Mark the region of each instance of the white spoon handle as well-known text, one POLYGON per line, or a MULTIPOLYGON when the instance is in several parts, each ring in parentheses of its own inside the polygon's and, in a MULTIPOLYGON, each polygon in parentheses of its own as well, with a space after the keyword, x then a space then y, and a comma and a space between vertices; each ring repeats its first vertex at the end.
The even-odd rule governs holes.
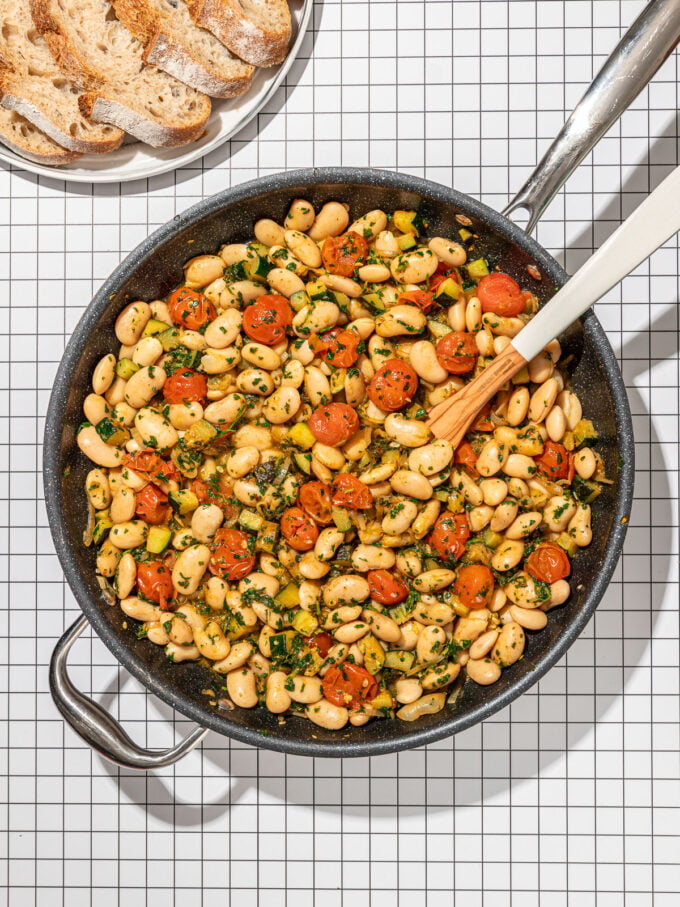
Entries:
POLYGON ((563 332, 598 300, 680 229, 680 167, 678 167, 645 199, 579 270, 512 340, 512 345, 526 361, 532 359, 555 337, 563 332))

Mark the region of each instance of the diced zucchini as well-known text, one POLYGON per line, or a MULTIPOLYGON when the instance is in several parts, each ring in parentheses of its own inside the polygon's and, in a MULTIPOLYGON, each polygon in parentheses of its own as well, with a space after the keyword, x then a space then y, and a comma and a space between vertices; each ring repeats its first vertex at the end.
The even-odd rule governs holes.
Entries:
POLYGON ((462 287, 457 281, 450 277, 443 281, 437 289, 435 296, 441 300, 441 297, 447 297, 454 301, 458 299, 462 291, 462 287))
POLYGON ((312 280, 305 285, 305 290, 310 300, 324 296, 328 293, 328 289, 324 283, 320 280, 312 280))
POLYGON ((562 443, 566 450, 570 452, 574 450, 575 446, 574 436, 574 432, 567 430, 562 439, 562 443))
POLYGON ((498 547, 504 539, 503 535, 493 531, 489 528, 484 530, 482 537, 482 542, 489 548, 494 549, 498 547))
POLYGON ((287 630, 270 636, 270 650, 273 658, 282 658, 290 651, 293 641, 297 635, 294 630, 287 630))
POLYGON ((428 329, 435 339, 440 339, 453 330, 449 325, 443 322, 432 319, 428 319, 428 329))
POLYGON ((335 302, 338 306, 342 312, 348 313, 348 309, 350 301, 349 297, 346 294, 336 290, 332 290, 334 291, 330 291, 335 300, 335 302))
POLYGON ((309 475, 311 474, 311 453, 295 452, 294 457, 295 462, 298 467, 304 474, 309 475))
POLYGON ((165 352, 170 352, 177 348, 180 344, 179 337, 179 330, 175 327, 170 327, 156 336, 161 344, 165 352))
POLYGON ((472 232, 465 228, 459 229, 459 234, 461 241, 465 242, 473 236, 472 232))
POLYGON ((92 536, 95 545, 101 545, 108 536, 110 530, 114 524, 110 518, 108 510, 98 511, 92 536))
POLYGON ((292 622, 293 627, 301 636, 311 636, 318 628, 319 622, 315 615, 310 612, 301 609, 296 612, 292 622))
POLYGON ((385 663, 386 654, 383 648, 377 639, 371 634, 369 634, 358 641, 358 647, 364 657, 364 668, 372 675, 377 675, 385 663))
POLYGON ((177 444, 171 451, 171 459, 182 475, 188 478, 195 478, 198 473, 198 468, 202 461, 202 456, 200 453, 187 449, 177 444))
POLYGON ((259 530, 255 545, 255 550, 272 554, 275 552, 279 533, 279 524, 275 522, 264 520, 259 530))
POLYGON ((292 294, 289 299, 289 303, 295 312, 299 312, 303 308, 310 303, 310 298, 305 290, 300 290, 292 294))
POLYGON ((289 429, 287 433, 287 440, 296 446, 304 450, 308 450, 316 443, 316 439, 306 422, 298 422, 289 429))
POLYGON ((556 541, 558 545, 563 548, 570 557, 574 556, 578 550, 578 547, 574 539, 570 536, 568 532, 561 532, 556 541))
POLYGON ((187 489, 179 489, 181 490, 169 492, 169 500, 173 508, 179 515, 183 516, 195 510, 199 505, 199 500, 195 493, 187 489))
POLYGON ((418 213, 414 210, 398 210, 393 213, 392 219, 396 229, 405 234, 411 234, 415 236, 419 235, 418 213))
POLYGON ((574 429, 574 443, 577 448, 584 444, 591 444, 598 440, 599 435, 597 431, 594 427, 592 421, 587 419, 581 419, 576 425, 574 429))
POLYGON ((110 446, 119 446, 127 442, 130 438, 130 432, 126 429, 116 424, 109 418, 106 417, 96 424, 96 431, 100 438, 110 446))
POLYGON ((439 489, 435 489, 433 495, 436 500, 443 502, 447 501, 449 497, 449 492, 445 490, 439 489))
POLYGON ((595 481, 583 479, 577 475, 573 479, 572 489, 576 498, 583 503, 590 504, 601 494, 601 486, 595 481))
POLYGON ((486 566, 490 565, 493 554, 492 549, 488 548, 482 541, 477 539, 469 542, 465 550, 464 559, 466 564, 482 564, 486 566))
POLYGON ((386 308, 383 299, 382 293, 378 292, 371 292, 362 294, 362 298, 369 309, 374 314, 381 314, 385 312, 386 308))
POLYGON ((530 383, 530 374, 527 366, 523 366, 512 378, 512 383, 515 385, 519 385, 526 384, 530 383))
POLYGON ((299 587, 294 583, 289 583, 275 596, 275 600, 282 608, 293 608, 298 607, 300 603, 299 592, 299 587))
POLYGON ((273 266, 268 260, 266 254, 262 256, 256 254, 245 261, 245 270, 250 280, 259 283, 265 283, 269 272, 273 266))
POLYGON ((400 251, 404 252, 409 250, 416 246, 417 242, 415 236, 410 233, 406 233, 397 237, 397 243, 399 247, 400 251))
POLYGON ((170 542, 172 535, 171 531, 168 527, 154 525, 150 527, 146 543, 146 548, 150 553, 157 554, 161 554, 167 547, 170 542))
POLYGON ((415 602, 408 603, 408 600, 391 609, 389 615, 399 626, 411 619, 412 614, 415 609, 415 602))
POLYGON ((247 246, 248 250, 252 250, 261 257, 267 257, 269 252, 269 247, 266 245, 257 241, 251 241, 247 246))
POLYGON ((192 368, 194 369, 199 367, 202 356, 202 352, 198 350, 190 349, 181 345, 180 338, 178 338, 178 343, 172 348, 172 356, 166 368, 171 373, 179 369, 192 368))
POLYGON ((332 506, 332 515, 333 521, 337 529, 342 532, 349 532, 352 528, 352 523, 349 512, 346 508, 338 506, 332 506))
POLYGON ((183 439, 184 446, 190 449, 199 449, 205 447, 214 439, 217 434, 217 429, 210 423, 202 419, 193 424, 185 433, 183 439))
POLYGON ((340 368, 332 372, 330 378, 330 382, 331 393, 335 394, 344 390, 346 374, 348 370, 340 368))
POLYGON ((405 672, 409 671, 413 665, 415 660, 415 653, 410 651, 396 650, 392 650, 385 653, 384 667, 394 670, 405 672))
POLYGON ((380 690, 378 693, 370 703, 371 707, 379 713, 378 718, 383 710, 391 710, 394 704, 392 696, 388 690, 380 690))
POLYGON ((229 615, 227 619, 222 626, 226 637, 233 642, 248 636, 253 632, 253 627, 238 620, 234 615, 229 615))
POLYGON ((474 280, 479 280, 483 277, 489 274, 489 271, 487 263, 483 258, 479 258, 472 261, 467 264, 467 269, 469 277, 474 280))
POLYGON ((253 532, 258 532, 265 521, 263 517, 257 512, 247 509, 243 509, 240 513, 238 520, 239 525, 245 530, 253 532))
POLYGON ((139 370, 140 366, 127 357, 124 357, 117 362, 116 367, 116 375, 124 380, 128 380, 139 370))
POLYGON ((147 323, 144 329, 143 329, 141 337, 144 338, 157 335, 169 330, 172 326, 167 323, 155 318, 151 318, 147 323))

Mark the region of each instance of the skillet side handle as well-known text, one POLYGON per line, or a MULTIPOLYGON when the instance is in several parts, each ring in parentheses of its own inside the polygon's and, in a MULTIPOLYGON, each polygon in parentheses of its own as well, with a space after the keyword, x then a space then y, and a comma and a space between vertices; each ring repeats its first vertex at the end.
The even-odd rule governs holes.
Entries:
POLYGON ((60 713, 73 730, 89 745, 110 761, 129 769, 146 770, 165 767, 173 764, 194 748, 206 735, 209 729, 198 727, 172 748, 165 750, 147 750, 135 744, 113 717, 99 705, 75 688, 68 675, 67 660, 71 647, 88 625, 88 619, 83 615, 64 634, 56 645, 50 662, 49 679, 51 694, 60 713))
POLYGON ((545 209, 567 179, 600 139, 618 119, 652 78, 680 41, 680 2, 676 0, 651 0, 627 31, 572 112, 562 129, 526 182, 502 213, 507 217, 517 209, 525 209, 530 216, 524 230, 531 232, 545 209))

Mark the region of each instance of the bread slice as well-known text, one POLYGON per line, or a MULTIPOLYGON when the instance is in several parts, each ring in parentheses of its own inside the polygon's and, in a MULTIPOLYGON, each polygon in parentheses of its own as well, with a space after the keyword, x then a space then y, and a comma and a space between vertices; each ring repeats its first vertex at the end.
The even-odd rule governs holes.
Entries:
POLYGON ((144 63, 142 45, 116 17, 110 0, 29 0, 35 26, 44 37, 61 70, 83 90, 79 103, 81 113, 94 121, 115 125, 154 147, 174 147, 194 141, 203 133, 211 108, 210 99, 155 67, 144 63))
POLYGON ((291 16, 286 0, 186 0, 189 11, 196 23, 208 29, 234 53, 244 60, 257 66, 268 66, 280 63, 286 56, 291 36, 291 16))
POLYGON ((57 166, 67 164, 81 157, 79 153, 63 148, 14 110, 8 110, 0 107, 0 142, 19 155, 32 162, 49 166, 57 166))
POLYGON ((0 0, 0 101, 5 108, 15 110, 63 147, 78 152, 104 153, 116 149, 124 139, 122 131, 112 126, 93 123, 86 120, 78 108, 78 89, 60 72, 43 38, 35 31, 27 0, 0 0))
POLYGON ((251 86, 254 67, 237 58, 211 33, 195 25, 183 0, 112 0, 117 16, 144 46, 144 60, 154 65, 194 88, 214 97, 231 98, 244 93, 251 86))

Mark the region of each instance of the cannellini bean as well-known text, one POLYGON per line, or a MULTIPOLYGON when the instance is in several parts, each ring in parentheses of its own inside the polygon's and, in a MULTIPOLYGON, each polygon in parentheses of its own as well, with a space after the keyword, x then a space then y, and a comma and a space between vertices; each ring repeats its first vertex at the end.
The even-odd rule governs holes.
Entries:
POLYGON ((349 719, 349 712, 346 708, 332 704, 327 699, 323 699, 317 703, 308 706, 305 712, 306 717, 314 724, 320 727, 331 730, 338 730, 343 728, 347 723, 349 719))
POLYGON ((229 672, 226 677, 227 692, 234 704, 242 708, 252 708, 256 706, 258 702, 255 675, 249 668, 241 668, 237 670, 229 672))
POLYGON ((114 407, 125 399, 128 382, 120 377, 116 377, 113 383, 105 395, 105 400, 110 406, 114 407))
POLYGON ((124 599, 129 596, 136 583, 137 568, 135 560, 133 556, 130 552, 126 552, 121 558, 118 564, 114 584, 115 592, 119 599, 124 599))
POLYGON ((144 328, 151 317, 151 309, 147 302, 138 301, 130 304, 124 308, 117 318, 115 324, 115 333, 118 340, 121 344, 131 346, 137 343, 141 335, 144 328))
POLYGON ((518 425, 526 419, 528 413, 531 396, 529 390, 524 386, 519 386, 514 389, 508 401, 506 416, 509 425, 514 426, 518 425))
POLYGON ((435 601, 429 602, 422 600, 418 602, 413 613, 413 619, 420 624, 431 625, 445 626, 453 620, 454 616, 454 612, 451 606, 443 602, 435 601))
POLYGON ((328 582, 323 590, 323 602, 331 608, 341 604, 350 604, 365 601, 369 596, 370 592, 368 583, 365 578, 354 574, 348 574, 335 577, 328 582))
POLYGON ((482 449, 475 464, 475 468, 479 474, 488 477, 492 476, 499 472, 506 464, 510 455, 510 450, 504 445, 499 443, 494 439, 487 441, 482 449))
POLYGON ((87 474, 85 485, 88 499, 95 510, 99 510, 106 509, 110 505, 112 497, 108 479, 106 473, 100 469, 93 469, 87 474))
POLYGON ((434 274, 439 263, 437 255, 427 248, 419 248, 414 251, 410 251, 397 256, 391 261, 391 272, 396 282, 409 284, 418 284, 426 280, 434 274))
POLYGON ((344 389, 346 402, 352 407, 356 407, 363 402, 366 396, 366 385, 363 376, 354 369, 349 369, 345 375, 344 389))
POLYGON ((316 366, 310 365, 304 368, 304 382, 305 392, 312 406, 316 407, 332 400, 332 394, 329 381, 325 374, 316 366))
POLYGON ((281 367, 281 358, 274 350, 265 345, 250 341, 243 346, 241 353, 244 360, 257 368, 264 369, 270 372, 281 367))
POLYGON ((408 461, 409 469, 424 476, 431 476, 444 470, 452 461, 454 452, 451 442, 443 439, 437 439, 432 442, 414 450, 409 454, 408 461))
POLYGON ((113 495, 110 508, 110 515, 111 519, 114 524, 125 523, 133 519, 136 508, 136 496, 133 490, 124 486, 113 495))
POLYGON ((108 445, 101 439, 93 425, 91 425, 79 430, 77 437, 77 443, 80 450, 84 454, 93 462, 100 467, 111 468, 121 465, 122 454, 118 448, 108 445))
POLYGON ((122 552, 111 543, 109 539, 106 539, 100 549, 96 560, 97 572, 103 576, 109 578, 114 576, 119 562, 122 556, 122 552))
POLYGON ((396 440, 402 446, 410 448, 417 448, 427 443, 431 437, 431 433, 427 425, 423 422, 406 418, 402 415, 397 413, 392 413, 387 416, 384 424, 385 432, 392 440, 396 440))
POLYGON ((286 688, 288 678, 286 674, 280 671, 275 671, 268 676, 266 684, 266 694, 265 703, 268 710, 275 714, 280 714, 288 710, 291 704, 291 697, 286 688))
POLYGON ((501 667, 494 661, 486 658, 484 659, 470 659, 467 663, 466 668, 467 676, 476 683, 480 685, 489 685, 494 683, 501 677, 501 667))
POLYGON ((429 693, 414 701, 405 705, 396 712, 396 716, 402 720, 408 722, 415 721, 424 715, 438 713, 443 709, 446 703, 446 693, 440 692, 436 693, 429 693))
POLYGON ((543 350, 528 363, 528 370, 531 382, 535 384, 542 384, 553 376, 554 369, 554 365, 551 357, 547 350, 543 350))
POLYGON ((483 325, 488 328, 493 335, 497 335, 513 338, 524 326, 524 321, 517 317, 506 317, 490 313, 485 313, 482 318, 483 325))
POLYGON ((552 407, 545 420, 545 425, 549 438, 555 442, 560 442, 564 436, 566 429, 566 418, 560 406, 556 405, 552 407))
POLYGON ((450 326, 454 331, 464 331, 466 328, 466 316, 467 302, 466 297, 463 296, 447 309, 447 319, 450 326))
POLYGON ((479 487, 483 495, 484 504, 495 507, 502 503, 506 499, 508 492, 508 487, 506 482, 501 479, 489 478, 480 482, 479 487))
POLYGON ((201 359, 201 368, 207 375, 223 375, 236 367, 242 358, 240 352, 235 346, 222 349, 216 349, 206 348, 201 359))
POLYGON ((228 309, 211 322, 206 329, 204 335, 205 340, 209 347, 215 349, 224 349, 232 345, 239 335, 242 319, 241 313, 236 309, 228 309))
POLYGON ((226 466, 226 470, 229 476, 235 479, 240 478, 250 472, 259 463, 259 450, 253 446, 246 446, 237 449, 230 452, 226 466))
POLYGON ((261 572, 253 572, 246 577, 240 580, 238 590, 240 594, 254 589, 264 593, 270 597, 275 597, 278 593, 280 588, 280 584, 277 578, 268 574, 261 572))
POLYGON ((382 521, 382 526, 383 532, 393 535, 400 535, 408 530, 418 513, 418 507, 413 501, 399 501, 392 506, 386 513, 382 521))
MULTIPOLYGON (((213 425, 229 424, 233 423, 244 410, 247 401, 243 395, 239 393, 231 393, 221 399, 210 404, 204 409, 204 418, 213 425)), ((271 437, 269 434, 269 443, 271 443, 271 437)))
POLYGON ((418 636, 416 646, 417 662, 424 664, 429 664, 437 662, 442 656, 442 653, 447 641, 446 633, 440 626, 432 625, 424 628, 418 636))
POLYGON ((438 516, 441 509, 441 502, 435 499, 428 502, 422 509, 412 524, 411 529, 414 538, 418 540, 424 537, 434 524, 438 516))
POLYGON ((574 454, 574 466, 577 473, 581 478, 587 480, 591 478, 597 467, 597 461, 594 453, 591 448, 583 447, 574 454))
POLYGON ((286 245, 291 251, 306 267, 315 269, 320 267, 322 263, 321 252, 317 244, 304 233, 295 229, 286 229, 284 233, 284 240, 286 245))
POLYGON ((460 664, 453 662, 448 662, 444 664, 437 665, 424 672, 420 677, 420 681, 424 690, 430 690, 439 689, 452 683, 457 677, 460 672, 460 664))
POLYGON ((163 614, 158 606, 135 597, 127 597, 120 601, 120 607, 127 616, 140 621, 157 621, 162 618, 163 614))
MULTIPOLYGON (((234 433, 232 442, 235 449, 241 449, 247 447, 253 447, 260 451, 265 450, 272 446, 272 435, 270 430, 264 426, 252 425, 244 425, 234 433)), ((236 413, 245 402, 240 395, 233 395, 239 399, 235 401, 236 413)))
POLYGON ((532 458, 526 455, 521 454, 511 453, 502 468, 504 473, 512 478, 528 479, 532 477, 536 471, 536 465, 532 458))
POLYGON ((499 636, 499 630, 493 629, 480 635, 469 647, 469 658, 474 660, 479 659, 483 659, 490 652, 499 636))
POLYGON ((462 493, 466 501, 473 506, 480 506, 483 502, 483 494, 480 488, 470 476, 465 471, 455 468, 451 474, 451 486, 458 491, 462 493))
MULTIPOLYGON (((284 231, 281 226, 271 219, 264 218, 257 221, 254 226, 254 234, 258 242, 268 246, 275 246, 284 244, 284 231)), ((296 229, 301 229, 298 225, 298 221, 292 219, 288 224, 296 229)))
POLYGON ((362 282, 369 283, 377 283, 385 281, 389 279, 391 274, 389 267, 383 264, 375 263, 365 265, 359 268, 358 273, 359 278, 362 282))
POLYGON ((251 252, 245 243, 224 244, 219 250, 219 257, 223 260, 223 265, 230 266, 246 260, 251 256, 251 252))
POLYGON ((363 609, 362 616, 365 622, 369 625, 374 636, 381 640, 391 644, 397 643, 401 636, 401 630, 398 624, 391 618, 385 614, 369 609, 363 609))
POLYGON ((221 610, 224 608, 226 596, 228 589, 227 583, 221 578, 216 576, 212 576, 205 585, 204 593, 206 604, 213 610, 221 610))
POLYGON ((519 514, 506 530, 506 538, 513 540, 522 539, 526 538, 534 532, 540 527, 542 520, 542 514, 536 510, 519 514))
POLYGON ((360 620, 356 620, 339 627, 333 634, 336 640, 341 643, 350 645, 367 635, 370 631, 370 626, 366 623, 360 620))
POLYGON ((492 657, 494 661, 502 667, 507 667, 518 661, 521 657, 524 651, 526 639, 524 631, 521 625, 514 620, 505 624, 502 628, 493 649, 492 657))
POLYGON ((547 610, 553 607, 563 604, 569 598, 571 590, 570 585, 566 580, 562 579, 550 585, 550 598, 548 603, 542 605, 541 607, 547 610))
POLYGON ((458 243, 439 237, 433 237, 429 242, 429 249, 435 254, 438 259, 451 267, 459 267, 466 263, 467 257, 467 253, 464 247, 458 243))
POLYGON ((358 605, 343 605, 328 612, 322 622, 323 628, 329 630, 335 630, 343 625, 359 619, 362 611, 362 607, 359 603, 358 605))
POLYGON ((344 232, 349 222, 349 215, 345 206, 338 202, 327 202, 320 210, 316 216, 312 225, 307 231, 310 237, 316 242, 324 239, 329 236, 337 236, 344 232))
POLYGON ((563 532, 576 512, 576 503, 573 499, 558 495, 549 499, 544 509, 543 519, 548 529, 552 532, 563 532))
POLYGON ((295 273, 284 268, 279 267, 275 267, 267 274, 267 281, 272 289, 289 299, 294 293, 304 291, 305 285, 301 278, 295 273))
POLYGON ((225 261, 219 255, 200 255, 191 259, 184 265, 185 279, 186 285, 193 289, 201 289, 220 277, 224 274, 225 261))
POLYGON ((519 478, 510 478, 507 483, 509 495, 520 501, 526 500, 529 496, 529 489, 527 483, 523 480, 519 478))
POLYGON ((135 427, 145 445, 150 446, 160 452, 166 451, 174 446, 179 440, 178 433, 167 418, 161 413, 148 407, 143 407, 137 411, 134 422, 135 427))
POLYGON ((181 330, 178 338, 182 345, 192 350, 201 351, 207 347, 207 343, 203 334, 197 331, 185 330, 181 330))
POLYGON ((473 532, 478 532, 485 528, 490 522, 494 514, 494 508, 488 505, 483 504, 468 511, 468 520, 470 528, 473 532))
POLYGON ((422 560, 414 550, 403 549, 398 552, 396 556, 396 565, 399 571, 406 576, 414 577, 422 572, 422 560))
POLYGON ((262 369, 256 368, 247 368, 237 375, 236 383, 239 390, 247 394, 254 394, 260 396, 266 396, 270 394, 274 391, 275 385, 274 381, 270 373, 262 369))
POLYGON ((249 640, 242 640, 234 644, 226 658, 212 665, 212 668, 220 674, 227 674, 240 669, 248 662, 253 653, 253 646, 249 640))
POLYGON ((98 395, 102 395, 109 389, 115 378, 115 370, 116 358, 113 354, 109 353, 102 358, 94 369, 92 379, 92 385, 94 393, 98 395))
POLYGON ((314 546, 314 553, 316 558, 321 561, 327 561, 332 560, 338 548, 344 540, 344 533, 333 527, 329 527, 322 530, 314 546))
POLYGON ((98 424, 102 419, 110 415, 111 410, 105 398, 96 394, 92 393, 87 395, 83 403, 83 409, 86 420, 90 422, 94 425, 98 424))
POLYGON ((135 409, 139 409, 149 403, 154 396, 161 390, 168 376, 163 368, 151 365, 140 369, 127 381, 124 398, 126 403, 135 409))
POLYGON ((360 284, 353 280, 347 277, 343 277, 335 274, 323 274, 320 278, 321 282, 330 289, 343 293, 349 297, 355 299, 361 296, 362 292, 362 288, 360 284))
MULTIPOLYGON (((476 297, 472 297, 468 302, 466 307, 465 314, 466 329, 470 332, 475 332, 480 331, 482 324, 482 312, 480 300, 476 297)), ((490 340, 491 346, 490 352, 488 346, 484 347, 484 351, 480 350, 481 355, 493 355, 493 343, 494 339, 491 333, 483 332, 490 340)))
POLYGON ((542 598, 542 594, 533 577, 527 571, 519 571, 510 582, 505 585, 504 590, 508 598, 512 603, 528 609, 535 608, 541 604, 542 598))
POLYGON ((376 209, 368 212, 353 222, 347 232, 355 232, 369 241, 373 240, 386 229, 387 223, 387 215, 381 209, 376 209))
POLYGON ((586 547, 592 542, 591 515, 591 507, 587 504, 580 504, 568 524, 568 532, 571 537, 579 547, 586 547))
POLYGON ((220 624, 213 620, 208 622, 204 629, 194 629, 194 642, 200 653, 203 657, 214 661, 224 659, 229 653, 231 647, 229 641, 225 636, 221 628, 220 624))
POLYGON ((409 360, 414 369, 420 378, 432 384, 437 384, 448 379, 448 372, 442 366, 437 358, 434 344, 428 340, 420 340, 415 342, 411 348, 409 360))
POLYGON ((582 406, 577 396, 573 392, 566 390, 562 390, 559 394, 556 401, 563 411, 566 419, 568 429, 573 431, 582 417, 582 406))
POLYGON ((493 344, 493 336, 487 328, 478 331, 474 336, 479 355, 485 357, 491 357, 494 351, 493 344))
POLYGON ((528 415, 530 420, 535 423, 540 423, 546 418, 556 400, 558 392, 558 386, 557 382, 554 378, 550 378, 539 386, 531 397, 528 415))
POLYGON ((268 251, 268 260, 273 266, 283 268, 302 277, 307 273, 307 266, 301 261, 285 246, 272 246, 268 251))
POLYGON ((136 548, 143 544, 146 540, 148 533, 148 525, 143 520, 131 520, 113 525, 109 534, 109 541, 118 548, 124 550, 136 548))
POLYGON ((525 629, 536 631, 543 629, 547 624, 547 616, 541 609, 527 609, 515 604, 508 607, 508 613, 512 621, 516 622, 517 624, 525 629))
POLYGON ((143 625, 146 630, 146 639, 157 645, 165 646, 169 642, 169 638, 163 626, 160 622, 148 622, 143 625))
POLYGON ((423 690, 417 678, 413 677, 411 678, 401 678, 396 681, 395 686, 395 699, 401 704, 406 705, 414 702, 422 696, 423 690))
POLYGON ((293 318, 293 328, 296 334, 302 337, 312 333, 319 334, 335 326, 340 318, 340 309, 335 303, 325 300, 321 300, 302 308, 293 318))
POLYGON ((194 538, 198 541, 206 544, 210 542, 216 533, 224 518, 223 512, 217 505, 206 503, 200 505, 194 512, 192 516, 191 527, 194 538))
POLYGON ((395 305, 376 319, 375 331, 378 336, 387 338, 404 335, 412 335, 420 333, 425 329, 427 322, 426 315, 413 305, 395 305))
POLYGON ((330 565, 319 560, 313 553, 308 551, 302 557, 299 562, 298 567, 300 574, 306 579, 316 580, 321 578, 327 574, 330 570, 330 565))
POLYGON ((299 392, 295 388, 288 386, 280 386, 266 401, 263 408, 263 414, 266 419, 273 424, 277 425, 288 421, 293 418, 298 411, 301 405, 301 400, 299 392))
POLYGON ((455 571, 444 568, 436 568, 422 573, 415 578, 413 585, 420 593, 427 593, 440 590, 450 585, 455 580, 455 571))
POLYGON ((281 384, 298 388, 302 385, 304 378, 304 368, 301 362, 295 359, 291 359, 284 363, 282 370, 281 384))
POLYGON ((381 256, 385 258, 392 258, 399 254, 400 251, 398 243, 393 233, 384 229, 375 239, 375 251, 381 256))
POLYGON ((433 491, 432 486, 426 477, 409 469, 402 469, 396 471, 390 478, 390 483, 391 487, 396 493, 421 500, 428 500, 432 497, 433 491))
POLYGON ((210 549, 204 544, 191 546, 180 552, 173 568, 172 575, 173 584, 177 593, 181 595, 191 595, 196 591, 208 566, 210 558, 210 549))
POLYGON ((200 656, 198 649, 194 646, 176 645, 170 641, 165 647, 165 653, 167 658, 176 664, 186 661, 190 661, 197 660, 200 656))
POLYGON ((189 402, 178 404, 170 404, 168 408, 168 417, 172 426, 179 431, 186 431, 194 424, 203 418, 204 411, 202 405, 196 401, 187 401, 189 402))
POLYGON ((524 545, 522 541, 506 540, 496 549, 492 558, 491 563, 493 569, 503 573, 514 568, 521 562, 524 551, 524 545))
POLYGON ((306 704, 312 704, 317 702, 323 698, 323 692, 321 682, 318 677, 310 677, 298 675, 289 679, 286 687, 290 697, 294 702, 306 704))
POLYGON ((308 231, 314 223, 315 217, 315 212, 313 206, 307 201, 303 199, 295 199, 292 203, 285 219, 285 230, 308 231))
POLYGON ((164 351, 161 343, 155 336, 143 338, 136 344, 132 357, 133 362, 141 367, 153 365, 160 359, 164 351))

